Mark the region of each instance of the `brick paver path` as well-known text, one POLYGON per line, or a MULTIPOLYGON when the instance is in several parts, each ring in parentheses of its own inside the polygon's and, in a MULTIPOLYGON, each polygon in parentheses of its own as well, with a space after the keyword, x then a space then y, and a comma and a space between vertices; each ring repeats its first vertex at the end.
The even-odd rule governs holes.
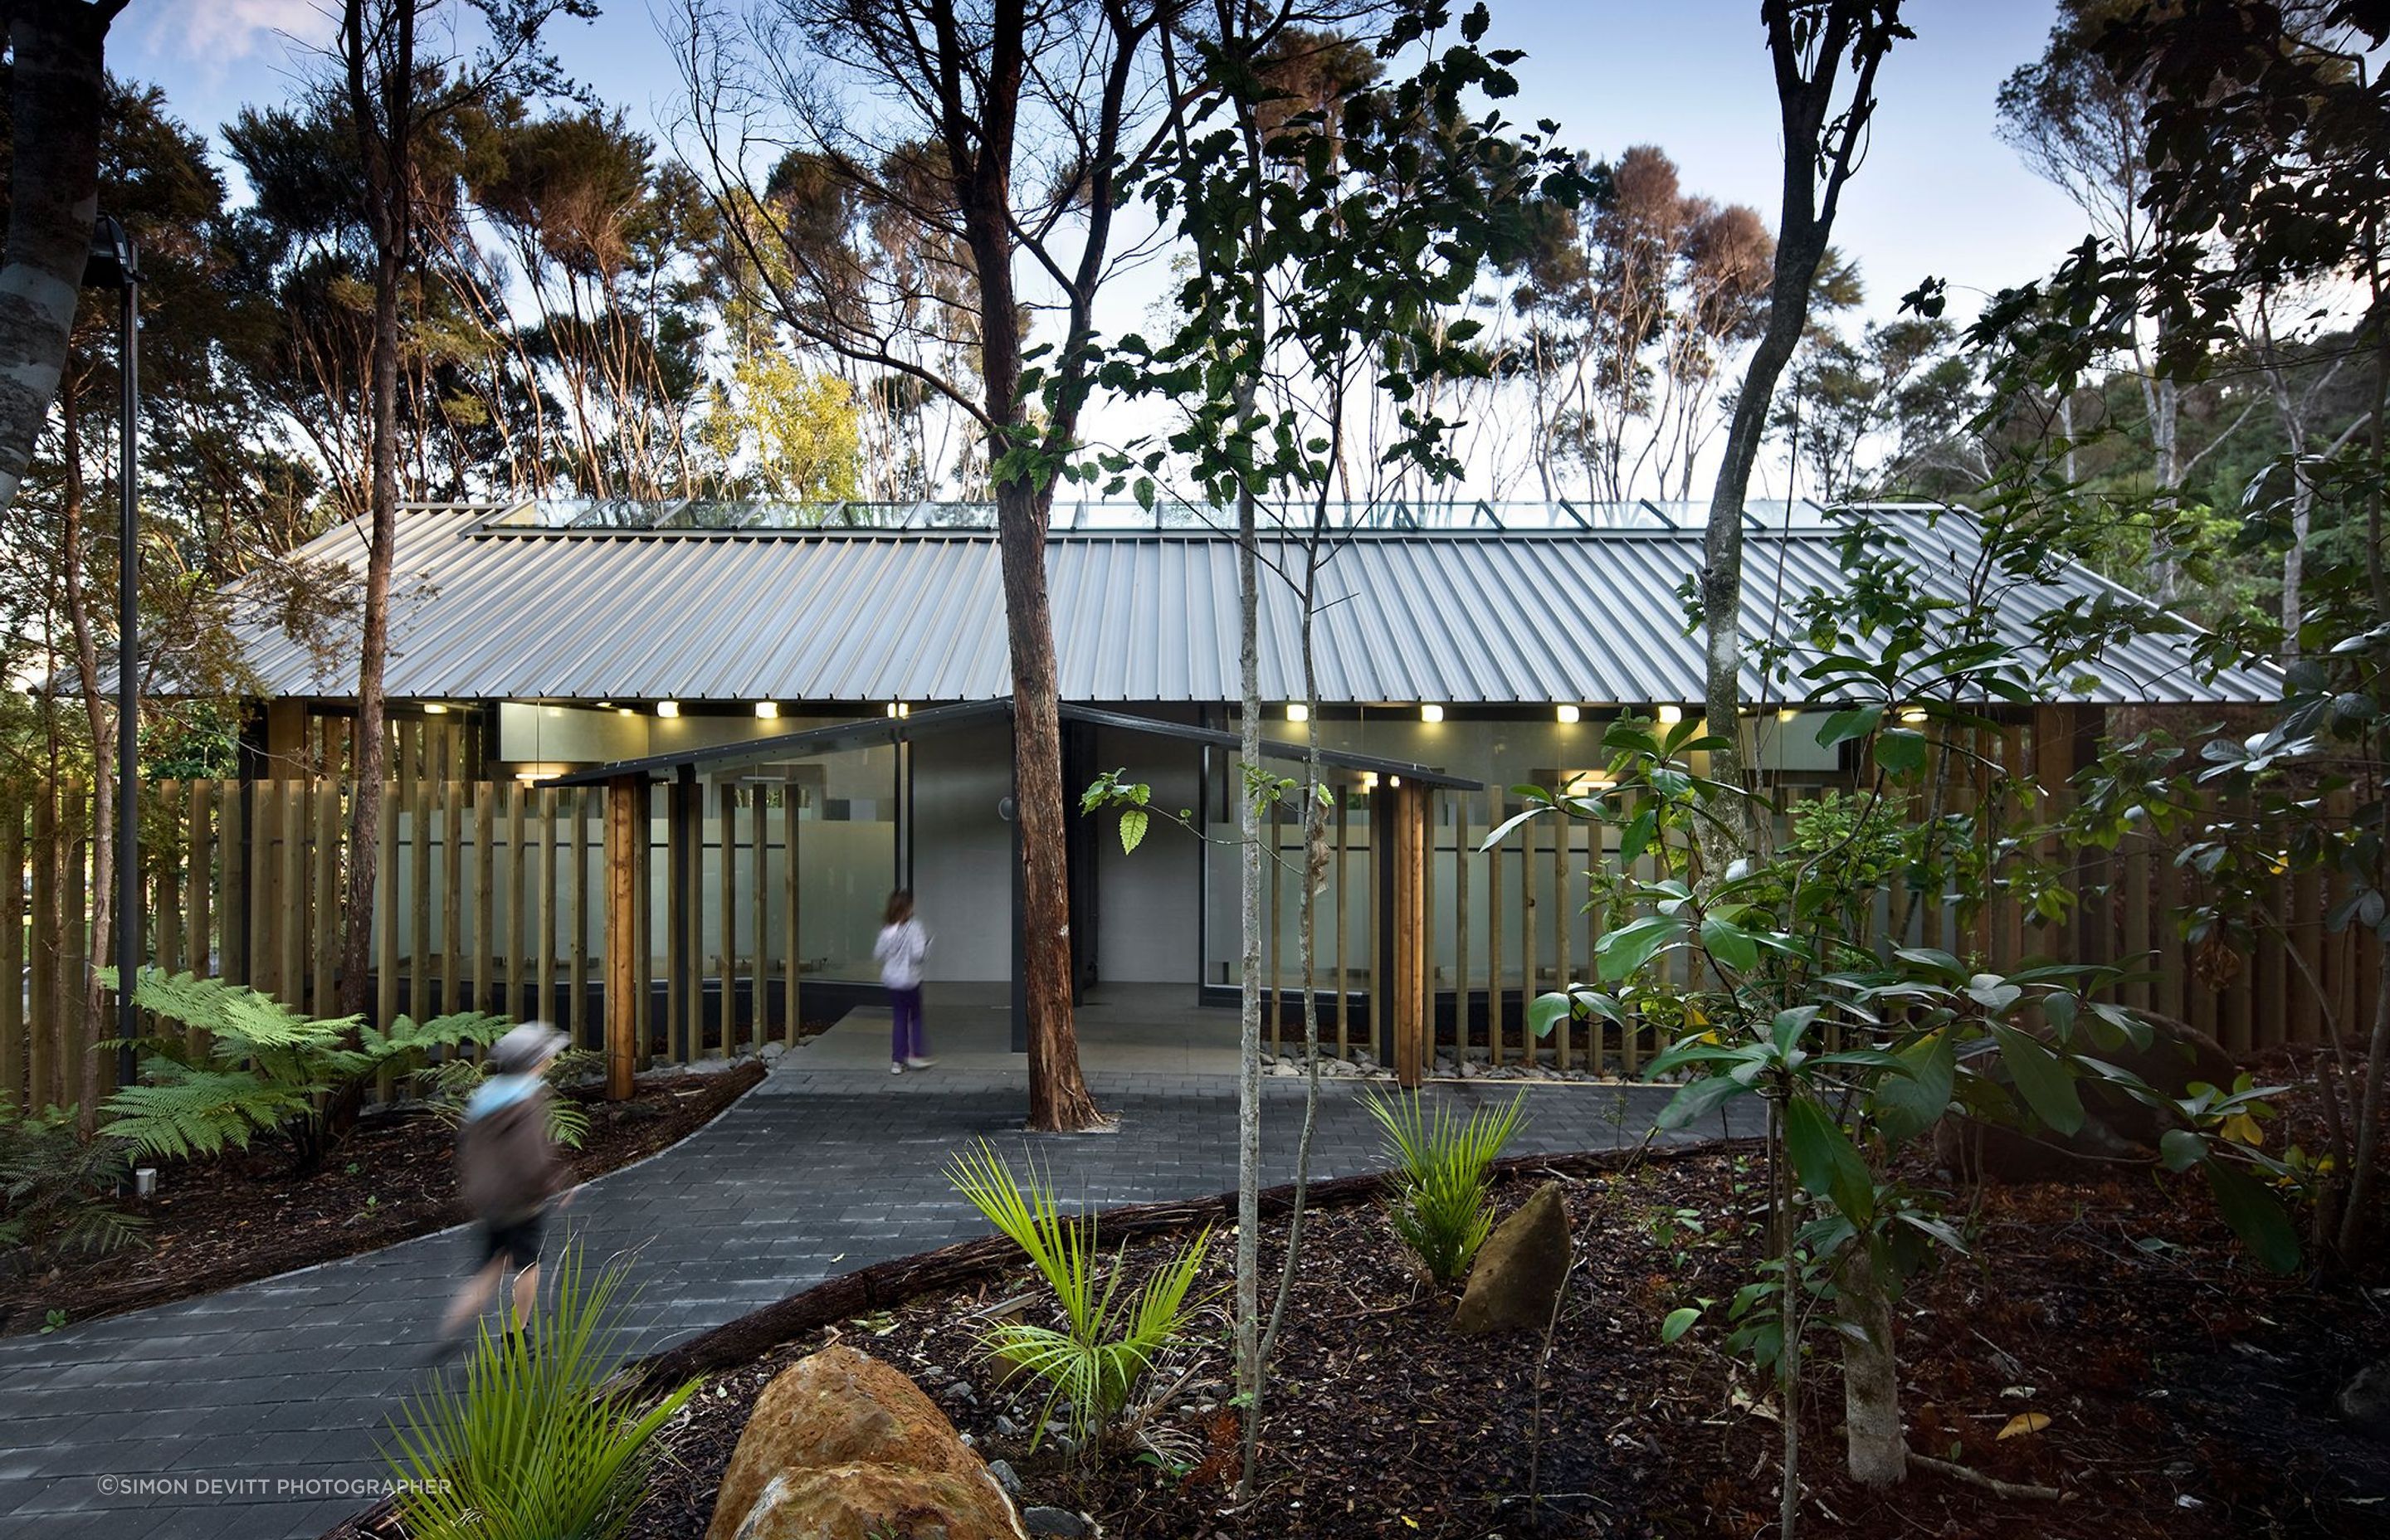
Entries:
MULTIPOLYGON (((465 1238, 454 1231, 194 1300, 38 1336, 0 1341, 0 1535, 169 1539, 312 1537, 374 1500, 378 1439, 400 1400, 428 1374, 418 1365, 443 1303, 467 1264, 465 1238)), ((1064 1196, 1096 1206, 1217 1193, 1234 1186, 1234 1082, 1214 1076, 1091 1075, 1099 1100, 1124 1120, 1118 1135, 1032 1140, 1018 1132, 1024 1103, 1019 1081, 982 1075, 869 1076, 803 1072, 800 1056, 691 1140, 584 1188, 563 1218, 593 1260, 635 1251, 637 1348, 650 1351, 842 1272, 985 1233, 942 1175, 948 1154, 978 1136, 1034 1150, 1064 1196)), ((1636 1141, 1666 1093, 1662 1088, 1535 1087, 1523 1150, 1598 1148, 1636 1141)), ((1377 1131, 1350 1082, 1329 1084, 1316 1148, 1315 1174, 1332 1177, 1381 1167, 1377 1131)), ((1272 1182, 1289 1179, 1301 1083, 1266 1081, 1266 1151, 1272 1182)), ((1469 1105, 1513 1087, 1451 1085, 1430 1092, 1469 1105)))

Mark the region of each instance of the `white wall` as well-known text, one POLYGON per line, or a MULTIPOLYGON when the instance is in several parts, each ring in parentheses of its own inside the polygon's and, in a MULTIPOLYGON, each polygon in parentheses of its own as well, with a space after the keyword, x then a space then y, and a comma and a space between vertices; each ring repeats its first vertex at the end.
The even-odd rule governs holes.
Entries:
POLYGON ((1010 978, 1013 945, 1013 826, 1001 817, 997 806, 1011 791, 1011 747, 1009 723, 1000 722, 929 735, 913 744, 913 882, 919 917, 934 937, 926 975, 932 982, 1005 981, 1010 978))
MULTIPOLYGON (((1132 854, 1121 852, 1116 814, 1105 813, 1098 840, 1097 891, 1101 912, 1097 944, 1097 969, 1102 982, 1195 983, 1200 977, 1201 848, 1190 832, 1160 816, 1153 817, 1144 842, 1132 854)), ((1173 815, 1187 809, 1200 814, 1198 797, 1201 748, 1181 740, 1107 730, 1099 734, 1097 756, 1101 770, 1127 769, 1126 779, 1150 784, 1153 806, 1173 815)), ((1081 788, 1065 788, 1070 817, 1077 817, 1075 799, 1081 788)))

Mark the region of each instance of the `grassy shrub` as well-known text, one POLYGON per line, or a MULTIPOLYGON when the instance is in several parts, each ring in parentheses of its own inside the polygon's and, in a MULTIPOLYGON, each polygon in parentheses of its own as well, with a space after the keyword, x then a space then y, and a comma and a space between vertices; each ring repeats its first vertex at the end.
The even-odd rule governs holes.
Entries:
POLYGON ((411 1540, 608 1540, 624 1529, 659 1453, 652 1441, 699 1389, 694 1380, 644 1407, 613 1378, 623 1360, 613 1349, 624 1270, 614 1265, 585 1278, 578 1248, 572 1247, 555 1263, 552 1308, 534 1313, 525 1332, 493 1332, 485 1322, 458 1378, 445 1375, 404 1405, 384 1459, 400 1489, 399 1510, 411 1540))
POLYGON ((1064 1217, 1050 1187, 1033 1174, 1024 1181, 983 1142, 976 1151, 956 1157, 949 1174, 954 1185, 996 1229, 1022 1248, 1056 1298, 1066 1324, 1061 1329, 1015 1321, 999 1322, 982 1332, 981 1347, 991 1355, 1034 1376, 1049 1388, 1037 1438, 1057 1405, 1066 1406, 1073 1433, 1082 1450, 1087 1450, 1118 1418, 1153 1362, 1184 1336, 1201 1303, 1189 1298, 1208 1250, 1209 1229, 1156 1271, 1132 1298, 1122 1298, 1124 1265, 1119 1253, 1098 1278, 1095 1222, 1091 1216, 1064 1217))
POLYGON ((1503 1108, 1477 1107, 1464 1122, 1443 1101, 1430 1110, 1420 1092, 1370 1095, 1367 1104, 1383 1130, 1394 1195, 1390 1217, 1395 1231, 1438 1284, 1448 1287, 1462 1279, 1491 1228, 1490 1168, 1524 1123, 1523 1092, 1503 1108))
POLYGON ((117 1090, 102 1107, 112 1119, 99 1130, 159 1159, 186 1159, 248 1146, 260 1134, 277 1135, 290 1141, 302 1170, 318 1162, 331 1143, 326 1110, 380 1072, 411 1073, 468 1046, 486 1046, 513 1024, 509 1018, 481 1012, 456 1012, 420 1022, 403 1015, 384 1032, 354 1017, 316 1020, 247 986, 148 969, 137 977, 133 998, 145 1012, 200 1032, 197 1049, 182 1035, 140 1038, 142 1082, 117 1090))

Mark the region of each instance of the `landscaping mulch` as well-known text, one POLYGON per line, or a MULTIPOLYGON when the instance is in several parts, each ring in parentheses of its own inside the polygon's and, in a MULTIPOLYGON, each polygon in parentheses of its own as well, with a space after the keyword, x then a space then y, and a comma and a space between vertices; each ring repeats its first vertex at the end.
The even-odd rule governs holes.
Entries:
MULTIPOLYGON (((883 1309, 861 1309, 906 1276, 893 1264, 876 1281, 832 1280, 846 1317, 753 1352, 740 1348, 771 1322, 802 1318, 802 1295, 660 1365, 677 1373, 739 1348, 668 1434, 669 1455, 628 1532, 637 1540, 699 1540, 752 1400, 774 1375, 829 1341, 842 1340, 912 1373, 986 1455, 1012 1462, 1026 1485, 1022 1501, 1090 1514, 1106 1535, 1282 1540, 1286 1536, 1756 1535, 1775 1524, 1780 1430, 1773 1391, 1723 1354, 1713 1325, 1664 1347, 1660 1323, 1677 1305, 1727 1298, 1751 1275, 1765 1182, 1748 1146, 1640 1163, 1561 1161, 1577 1262, 1547 1360, 1539 1331, 1460 1340, 1449 1330, 1452 1302, 1421 1284, 1374 1201, 1347 1202, 1313 1216, 1266 1405, 1262 1492, 1248 1507, 1233 1505, 1235 1430, 1225 1315, 1154 1378, 1176 1392, 1149 1419, 1147 1440, 1081 1466, 1030 1437, 1041 1399, 1026 1384, 1005 1384, 973 1344, 989 1310, 1054 1315, 1028 1271, 961 1247, 925 1258, 915 1275, 951 1285, 883 1309)), ((1900 1305, 1905 1408, 1912 1448, 2001 1480, 2058 1487, 2059 1501, 2009 1498, 1921 1469, 1888 1493, 1857 1488, 1841 1470, 1840 1385, 1829 1332, 1817 1333, 1804 1407, 1804 1533, 1813 1535, 2114 1536, 2375 1535, 2390 1512, 2390 1450, 2334 1420, 2331 1400, 2345 1378, 2387 1347, 2380 1276, 2330 1284, 2263 1275, 2233 1246, 2197 1179, 2139 1174, 1981 1193, 1974 1248, 1917 1281, 1900 1305)), ((1133 1239, 1128 1265, 1141 1274, 1187 1240, 1187 1235, 1133 1239)), ((1506 1212, 1535 1188, 1537 1162, 1515 1163, 1497 1189, 1506 1212)), ((1213 1235, 1204 1287, 1225 1291, 1232 1273, 1226 1227, 1213 1235)), ((1266 1259, 1283 1243, 1281 1220, 1266 1226, 1266 1259)))
MULTIPOLYGON (((252 1149, 161 1171, 157 1197, 126 1206, 146 1219, 142 1243, 105 1257, 73 1260, 7 1284, 0 1294, 0 1336, 42 1329, 56 1308, 81 1321, 183 1299, 375 1249, 446 1227, 469 1217, 456 1200, 453 1126, 430 1112, 418 1109, 368 1116, 318 1171, 294 1175, 287 1147, 263 1140, 252 1149)), ((655 1154, 703 1126, 764 1076, 764 1065, 752 1060, 713 1072, 643 1080, 627 1102, 604 1102, 594 1089, 569 1092, 586 1103, 592 1125, 581 1149, 568 1152, 573 1180, 583 1182, 655 1154)))

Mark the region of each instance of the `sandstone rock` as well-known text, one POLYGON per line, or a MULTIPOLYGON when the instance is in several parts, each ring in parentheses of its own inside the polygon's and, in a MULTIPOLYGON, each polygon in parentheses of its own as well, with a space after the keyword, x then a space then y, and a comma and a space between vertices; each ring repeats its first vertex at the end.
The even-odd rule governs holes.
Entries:
POLYGON ((859 1540, 893 1534, 918 1540, 1021 1540, 1025 1533, 1000 1484, 932 1402, 904 1373, 842 1344, 807 1356, 775 1379, 759 1397, 721 1483, 705 1540, 859 1540))
POLYGON ((2390 1444, 2390 1357, 2364 1366, 2344 1384, 2336 1398, 2336 1406, 2342 1417, 2371 1438, 2390 1444))
POLYGON ((1454 1321, 1454 1330, 1464 1335, 1546 1327, 1570 1265, 1570 1226, 1559 1183, 1548 1183, 1492 1232, 1476 1258, 1454 1321))

